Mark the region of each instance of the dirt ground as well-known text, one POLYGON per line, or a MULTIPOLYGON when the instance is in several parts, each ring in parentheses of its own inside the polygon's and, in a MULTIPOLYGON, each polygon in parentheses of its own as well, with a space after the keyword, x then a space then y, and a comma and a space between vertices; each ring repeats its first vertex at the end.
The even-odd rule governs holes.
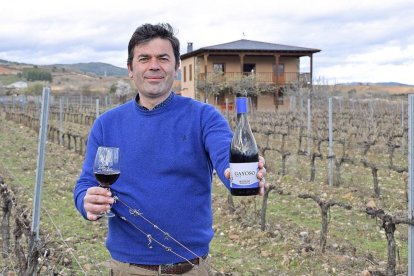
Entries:
POLYGON ((0 75, 13 75, 18 73, 20 71, 16 69, 13 69, 9 67, 1 66, 0 64, 0 75))

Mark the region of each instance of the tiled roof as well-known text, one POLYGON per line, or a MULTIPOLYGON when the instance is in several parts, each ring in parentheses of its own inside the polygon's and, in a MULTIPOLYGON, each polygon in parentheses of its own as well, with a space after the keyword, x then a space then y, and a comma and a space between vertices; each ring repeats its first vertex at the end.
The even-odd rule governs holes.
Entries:
POLYGON ((288 52, 315 53, 321 51, 318 49, 308 48, 293 46, 270 43, 264 42, 243 39, 235 41, 216 45, 211 46, 203 47, 199 49, 182 55, 181 58, 189 57, 204 52, 229 51, 241 52, 246 51, 253 51, 276 52, 288 52))

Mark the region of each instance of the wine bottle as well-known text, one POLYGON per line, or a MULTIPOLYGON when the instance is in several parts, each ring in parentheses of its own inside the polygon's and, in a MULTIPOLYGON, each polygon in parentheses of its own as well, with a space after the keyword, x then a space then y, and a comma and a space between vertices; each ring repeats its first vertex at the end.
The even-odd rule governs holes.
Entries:
POLYGON ((231 174, 230 191, 233 196, 242 196, 257 195, 259 192, 259 181, 257 177, 259 156, 257 145, 250 126, 247 115, 248 110, 247 101, 247 97, 243 97, 238 94, 236 99, 237 121, 232 140, 230 151, 230 164, 231 174))

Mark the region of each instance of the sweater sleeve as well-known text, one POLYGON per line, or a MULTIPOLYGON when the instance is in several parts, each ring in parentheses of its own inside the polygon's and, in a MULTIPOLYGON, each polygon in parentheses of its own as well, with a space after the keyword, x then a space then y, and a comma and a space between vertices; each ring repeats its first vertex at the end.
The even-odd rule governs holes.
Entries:
POLYGON ((87 142, 85 158, 80 176, 79 177, 75 186, 73 196, 74 194, 74 200, 75 206, 81 215, 87 220, 86 212, 84 208, 84 198, 86 194, 87 189, 91 187, 98 186, 98 183, 95 178, 93 172, 93 165, 95 156, 98 146, 102 144, 100 141, 102 141, 102 130, 99 118, 95 122, 91 129, 87 142))
POLYGON ((205 148, 209 155, 210 159, 217 174, 220 179, 227 188, 230 189, 230 183, 228 179, 224 177, 224 172, 229 166, 229 156, 230 148, 232 137, 232 133, 228 123, 224 117, 212 106, 206 105, 203 114, 203 136, 205 148))

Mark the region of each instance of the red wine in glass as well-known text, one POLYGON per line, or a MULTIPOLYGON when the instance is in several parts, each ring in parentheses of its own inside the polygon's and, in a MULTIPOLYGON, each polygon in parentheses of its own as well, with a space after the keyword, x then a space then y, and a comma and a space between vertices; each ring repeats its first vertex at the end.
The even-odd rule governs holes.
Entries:
MULTIPOLYGON (((111 147, 99 147, 96 154, 94 162, 93 170, 95 177, 99 183, 101 187, 105 188, 109 190, 109 187, 118 179, 120 175, 119 156, 119 148, 111 147)), ((114 215, 110 210, 103 214, 107 217, 113 217, 114 215)))
POLYGON ((101 172, 95 172, 94 174, 96 178, 102 187, 107 188, 108 188, 119 178, 120 174, 120 172, 118 171, 103 171, 101 172))

